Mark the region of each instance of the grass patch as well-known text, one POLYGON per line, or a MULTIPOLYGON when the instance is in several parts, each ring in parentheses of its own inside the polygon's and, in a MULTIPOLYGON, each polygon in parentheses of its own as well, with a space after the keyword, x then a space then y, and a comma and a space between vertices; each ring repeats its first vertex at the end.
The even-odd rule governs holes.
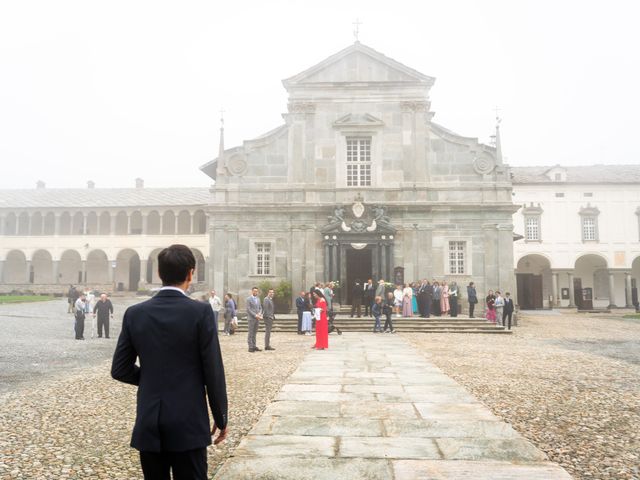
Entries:
POLYGON ((31 295, 0 295, 0 304, 26 303, 32 302, 36 302, 53 300, 55 298, 51 296, 31 295))
POLYGON ((636 314, 627 314, 623 316, 623 318, 634 319, 639 319, 640 321, 640 313, 636 314))

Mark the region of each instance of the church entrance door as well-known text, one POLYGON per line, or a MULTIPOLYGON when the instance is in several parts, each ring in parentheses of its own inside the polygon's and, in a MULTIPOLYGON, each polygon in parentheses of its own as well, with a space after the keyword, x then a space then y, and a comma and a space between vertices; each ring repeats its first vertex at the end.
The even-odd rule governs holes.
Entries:
POLYGON ((372 249, 366 248, 359 250, 351 247, 346 250, 347 283, 346 284, 346 304, 352 304, 352 291, 356 280, 359 280, 362 285, 370 278, 372 278, 372 249))

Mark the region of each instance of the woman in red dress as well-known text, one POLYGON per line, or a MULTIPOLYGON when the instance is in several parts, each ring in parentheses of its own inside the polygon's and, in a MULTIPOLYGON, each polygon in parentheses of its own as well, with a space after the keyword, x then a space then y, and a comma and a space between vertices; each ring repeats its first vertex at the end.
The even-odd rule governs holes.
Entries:
POLYGON ((317 289, 313 289, 313 294, 315 301, 315 308, 320 309, 320 317, 316 322, 316 343, 312 348, 323 350, 328 348, 328 330, 327 307, 327 302, 322 292, 317 289))

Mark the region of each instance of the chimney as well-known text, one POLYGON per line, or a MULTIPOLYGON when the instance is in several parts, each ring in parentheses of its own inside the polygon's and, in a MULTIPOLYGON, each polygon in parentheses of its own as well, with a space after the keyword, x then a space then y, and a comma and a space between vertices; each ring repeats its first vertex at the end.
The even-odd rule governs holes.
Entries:
POLYGON ((144 180, 141 178, 136 178, 135 181, 135 187, 139 189, 144 188, 144 180))
POLYGON ((95 182, 91 180, 90 179, 87 183, 87 188, 90 189, 94 189, 95 187, 95 182))
POLYGON ((36 184, 36 188, 39 189, 45 189, 46 187, 46 185, 44 181, 40 180, 38 180, 36 184))

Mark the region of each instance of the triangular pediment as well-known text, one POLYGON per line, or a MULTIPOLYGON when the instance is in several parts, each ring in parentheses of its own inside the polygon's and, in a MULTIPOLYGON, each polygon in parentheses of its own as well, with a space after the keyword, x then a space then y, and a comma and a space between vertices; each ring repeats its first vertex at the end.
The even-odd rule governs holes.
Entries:
POLYGON ((398 62, 357 41, 356 43, 306 70, 283 81, 285 87, 309 84, 328 83, 395 82, 421 84, 431 86, 436 79, 425 75, 398 62))
POLYGON ((333 123, 333 126, 337 128, 346 127, 378 127, 384 125, 383 121, 367 113, 363 114, 354 114, 350 113, 340 118, 333 123))

